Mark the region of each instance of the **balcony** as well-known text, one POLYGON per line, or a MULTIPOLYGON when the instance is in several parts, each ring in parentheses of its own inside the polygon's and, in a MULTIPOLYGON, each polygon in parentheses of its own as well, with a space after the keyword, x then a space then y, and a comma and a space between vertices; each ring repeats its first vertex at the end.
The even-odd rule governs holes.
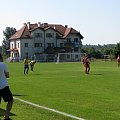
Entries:
POLYGON ((80 44, 81 46, 81 43, 79 42, 64 42, 64 44, 67 48, 67 46, 75 47, 79 47, 80 44))

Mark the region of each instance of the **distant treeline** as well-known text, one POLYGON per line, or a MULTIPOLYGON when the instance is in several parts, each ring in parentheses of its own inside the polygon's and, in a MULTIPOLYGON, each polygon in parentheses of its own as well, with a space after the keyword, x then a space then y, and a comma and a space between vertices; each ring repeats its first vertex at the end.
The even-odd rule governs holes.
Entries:
POLYGON ((83 45, 81 49, 81 52, 87 53, 90 57, 93 57, 98 59, 102 59, 104 56, 105 55, 109 55, 113 58, 116 58, 119 54, 120 56, 120 42, 116 44, 98 45, 100 44, 96 45, 83 45))

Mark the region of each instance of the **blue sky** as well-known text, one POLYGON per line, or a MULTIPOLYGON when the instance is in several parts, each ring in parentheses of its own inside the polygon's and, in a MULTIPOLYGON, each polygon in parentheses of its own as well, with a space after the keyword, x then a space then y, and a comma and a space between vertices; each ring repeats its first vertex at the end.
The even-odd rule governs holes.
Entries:
POLYGON ((18 30, 19 29, 23 26, 23 23, 28 23, 26 22, 35 23, 39 23, 37 22, 46 23, 53 23, 57 24, 68 25, 68 27, 72 27, 78 31, 80 31, 84 38, 82 41, 83 44, 89 44, 94 45, 101 44, 99 45, 108 44, 117 44, 120 40, 120 0, 2 0, 0 4, 0 45, 1 45, 3 38, 3 29, 4 31, 6 27, 14 27, 18 30))

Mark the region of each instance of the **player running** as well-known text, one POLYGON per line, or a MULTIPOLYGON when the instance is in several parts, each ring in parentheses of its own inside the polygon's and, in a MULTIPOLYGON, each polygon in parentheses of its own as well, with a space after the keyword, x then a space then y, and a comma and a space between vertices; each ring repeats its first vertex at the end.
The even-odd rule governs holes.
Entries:
POLYGON ((28 74, 29 68, 29 61, 27 56, 26 59, 25 57, 23 64, 24 62, 24 74, 28 74))
POLYGON ((88 74, 89 74, 90 68, 90 63, 89 59, 87 55, 85 55, 83 59, 83 64, 85 68, 85 73, 88 74))

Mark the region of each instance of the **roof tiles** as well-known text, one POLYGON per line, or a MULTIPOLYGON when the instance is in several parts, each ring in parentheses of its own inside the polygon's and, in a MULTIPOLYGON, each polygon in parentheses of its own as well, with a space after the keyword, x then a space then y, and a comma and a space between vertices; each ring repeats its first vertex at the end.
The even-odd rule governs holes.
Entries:
POLYGON ((33 24, 27 23, 29 24, 24 24, 24 26, 13 35, 10 39, 10 40, 14 40, 22 38, 30 38, 31 36, 30 32, 34 30, 39 29, 39 28, 44 30, 51 29, 49 28, 53 29, 58 32, 63 36, 63 38, 67 37, 70 33, 73 34, 79 34, 82 40, 83 38, 83 37, 79 32, 72 28, 67 28, 69 27, 58 24, 50 24, 46 23, 38 25, 37 23, 33 24))

